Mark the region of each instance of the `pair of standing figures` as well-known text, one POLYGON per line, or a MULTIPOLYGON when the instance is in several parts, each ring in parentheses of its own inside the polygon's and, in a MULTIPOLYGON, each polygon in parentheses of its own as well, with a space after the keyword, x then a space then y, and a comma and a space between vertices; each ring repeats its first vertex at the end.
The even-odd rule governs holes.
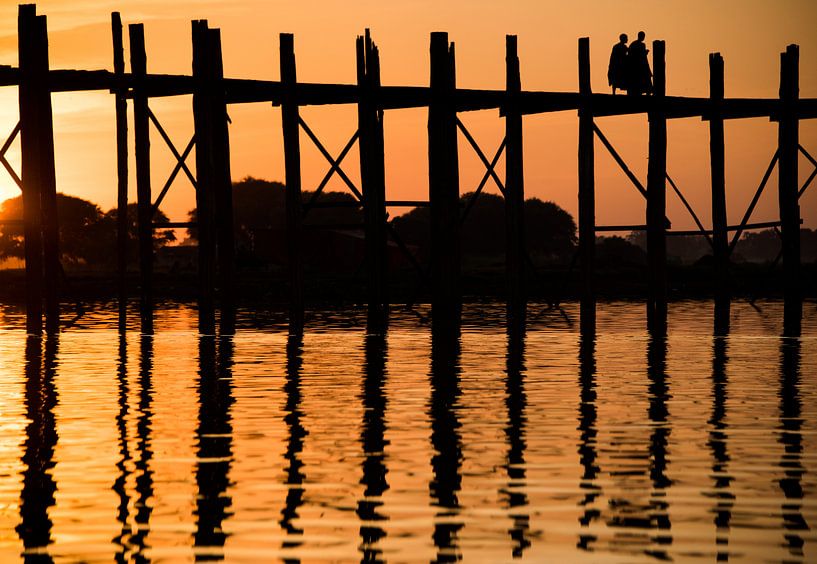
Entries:
POLYGON ((640 31, 637 39, 627 46, 628 36, 621 33, 619 42, 612 49, 608 71, 608 82, 615 94, 617 89, 626 90, 629 95, 652 94, 652 75, 647 57, 649 51, 644 43, 645 33, 640 31))

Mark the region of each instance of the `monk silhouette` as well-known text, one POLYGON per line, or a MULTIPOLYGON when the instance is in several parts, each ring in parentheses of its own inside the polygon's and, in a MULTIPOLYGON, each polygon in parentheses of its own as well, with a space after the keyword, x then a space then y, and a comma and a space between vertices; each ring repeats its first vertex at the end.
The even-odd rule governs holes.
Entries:
POLYGON ((616 95, 616 89, 624 90, 628 89, 628 49, 627 45, 628 37, 625 33, 619 36, 619 43, 615 44, 612 49, 608 69, 608 83, 612 88, 612 93, 616 95))
POLYGON ((630 44, 627 55, 628 83, 627 87, 628 95, 633 95, 648 94, 652 92, 652 75, 647 57, 649 51, 644 44, 645 32, 641 31, 638 34, 637 39, 630 44))

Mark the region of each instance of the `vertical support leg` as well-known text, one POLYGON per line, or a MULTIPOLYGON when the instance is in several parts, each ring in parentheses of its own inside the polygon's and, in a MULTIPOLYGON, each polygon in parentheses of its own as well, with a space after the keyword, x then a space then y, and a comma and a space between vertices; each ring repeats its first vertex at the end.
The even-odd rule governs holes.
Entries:
POLYGON ((780 100, 780 111, 778 128, 779 158, 779 204, 783 251, 784 293, 785 298, 784 315, 784 323, 786 332, 791 334, 798 333, 802 314, 800 290, 800 212, 798 198, 798 167, 799 125, 797 113, 797 104, 799 96, 799 49, 797 45, 789 45, 781 57, 780 100))
POLYGON ((49 67, 46 16, 36 16, 36 58, 37 72, 41 79, 37 95, 38 119, 37 135, 40 148, 39 160, 40 172, 44 278, 45 309, 46 315, 46 332, 51 333, 58 332, 60 324, 59 313, 59 282, 62 275, 59 256, 59 234, 57 210, 57 202, 51 94, 47 82, 49 67))
POLYGON ((20 80, 19 91, 19 107, 21 128, 22 192, 24 224, 26 285, 26 329, 29 334, 38 334, 42 332, 43 265, 42 244, 41 184, 40 149, 38 138, 38 91, 42 86, 42 77, 38 76, 36 49, 36 7, 32 4, 19 6, 18 29, 20 80))
MULTIPOLYGON (((215 220, 217 239, 219 296, 221 310, 220 331, 224 335, 233 333, 235 324, 235 291, 234 282, 235 260, 234 227, 228 119, 227 109, 223 88, 214 88, 211 92, 212 109, 211 114, 213 139, 212 144, 214 171, 215 220)), ((217 82, 223 80, 223 69, 220 31, 216 29, 208 30, 209 48, 213 78, 217 82)))
POLYGON ((428 129, 429 139, 429 193, 431 224, 432 310, 433 321, 446 323, 459 317, 461 300, 459 284, 460 272, 459 209, 459 190, 456 111, 453 95, 456 87, 454 43, 449 44, 447 33, 436 32, 431 34, 430 55, 430 83, 431 97, 429 105, 428 129))
POLYGON ((146 57, 143 24, 131 24, 129 27, 131 70, 134 80, 133 97, 134 119, 134 133, 137 194, 138 238, 140 282, 140 309, 142 332, 148 334, 153 333, 153 298, 152 285, 153 263, 153 235, 150 166, 150 151, 148 101, 143 85, 139 79, 146 75, 146 57))
POLYGON ((649 292, 647 313, 649 330, 658 334, 664 333, 666 329, 667 295, 665 209, 666 205, 666 152, 667 148, 666 127, 666 117, 663 105, 666 88, 665 45, 664 41, 653 41, 654 106, 649 115, 649 151, 647 189, 647 246, 649 277, 649 292))
POLYGON ((302 251, 301 253, 302 213, 299 113, 296 95, 296 67, 294 49, 294 39, 292 34, 280 34, 280 74, 283 91, 282 108, 282 124, 285 159, 287 245, 290 280, 290 328, 297 329, 303 327, 304 304, 302 251))
MULTIPOLYGON (((123 332, 126 326, 126 316, 127 296, 126 279, 128 258, 127 254, 128 240, 128 192, 127 101, 124 88, 117 88, 115 96, 116 134, 117 156, 117 282, 119 317, 119 327, 123 332)), ((114 73, 120 78, 124 76, 125 70, 123 40, 123 31, 120 14, 114 11, 111 17, 111 25, 113 45, 114 73)))
POLYGON ((195 89, 193 97, 193 108, 196 149, 197 188, 196 192, 197 228, 199 242, 198 253, 199 285, 198 301, 199 315, 199 333, 211 335, 215 333, 215 316, 214 295, 216 267, 215 212, 215 183, 213 133, 213 122, 211 112, 211 93, 212 61, 209 47, 207 22, 203 20, 192 21, 193 55, 193 74, 195 81, 195 89))
POLYGON ((595 254, 595 201, 594 156, 594 131, 593 113, 591 104, 590 57, 589 38, 579 38, 579 90, 582 100, 579 112, 578 166, 579 230, 579 247, 581 270, 581 290, 580 324, 587 332, 595 329, 595 299, 594 270, 595 254))
POLYGON ((506 35, 506 90, 507 98, 505 115, 506 161, 505 196, 506 245, 507 306, 510 323, 524 323, 526 304, 525 256, 524 191, 523 146, 522 116, 518 106, 518 97, 521 90, 520 67, 517 46, 517 37, 513 35, 506 35))
POLYGON ((715 268, 715 335, 724 335, 728 333, 730 303, 729 276, 728 272, 729 261, 725 181, 724 121, 722 114, 722 104, 724 97, 724 65, 722 56, 718 53, 714 53, 709 56, 710 78, 710 91, 711 111, 709 124, 710 130, 710 147, 712 218, 713 232, 712 237, 715 268))
POLYGON ((385 327, 387 316, 386 277, 387 259, 384 146, 383 133, 383 111, 377 107, 377 93, 380 86, 379 50, 372 42, 367 29, 365 37, 357 37, 357 75, 360 98, 358 106, 358 120, 361 173, 365 220, 365 245, 367 272, 367 295, 369 327, 379 331, 385 327))

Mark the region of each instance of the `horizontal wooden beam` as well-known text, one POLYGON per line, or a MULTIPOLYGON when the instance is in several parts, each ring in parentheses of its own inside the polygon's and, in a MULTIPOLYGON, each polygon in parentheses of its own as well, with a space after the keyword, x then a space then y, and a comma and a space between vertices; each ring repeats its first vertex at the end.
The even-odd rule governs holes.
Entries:
MULTIPOLYGON (((105 70, 50 70, 49 75, 49 87, 52 92, 87 91, 98 90, 131 91, 136 81, 129 73, 118 74, 105 70)), ((359 87, 353 84, 298 83, 294 91, 299 106, 316 105, 355 104, 359 101, 359 87)), ((579 109, 582 103, 579 93, 561 92, 526 91, 514 98, 514 109, 524 115, 529 115, 579 109)), ((275 81, 225 78, 223 82, 227 104, 268 102, 278 106, 281 101, 281 84, 275 81)), ((641 114, 652 112, 657 101, 651 96, 635 96, 604 94, 592 94, 589 103, 593 117, 641 114)), ((427 107, 430 99, 429 87, 405 86, 382 86, 375 91, 378 107, 382 110, 427 107)), ((726 120, 765 117, 776 121, 779 99, 732 98, 723 100, 719 108, 720 115, 726 120)), ((504 90, 469 89, 456 89, 453 94, 455 106, 458 112, 498 109, 503 117, 510 102, 504 90)), ((192 94, 196 87, 193 77, 188 75, 150 74, 144 77, 142 83, 149 98, 192 94)), ((666 96, 661 105, 668 119, 699 117, 707 121, 713 111, 710 98, 666 96)), ((817 98, 799 99, 797 112, 799 119, 817 119, 817 98)), ((0 64, 0 87, 19 85, 19 68, 0 64)))

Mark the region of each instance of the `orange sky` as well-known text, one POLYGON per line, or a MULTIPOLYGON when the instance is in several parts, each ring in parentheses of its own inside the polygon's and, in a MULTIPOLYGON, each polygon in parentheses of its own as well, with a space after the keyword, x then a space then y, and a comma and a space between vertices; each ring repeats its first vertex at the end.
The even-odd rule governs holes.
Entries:
MULTIPOLYGON (((443 29, 457 45, 458 84, 463 87, 504 87, 504 35, 518 34, 523 89, 569 91, 577 89, 577 37, 591 36, 593 90, 606 93, 606 62, 618 34, 646 30, 648 42, 659 37, 667 41, 668 95, 706 96, 708 92, 708 52, 720 51, 725 58, 727 97, 776 97, 778 88, 779 54, 790 42, 801 46, 801 97, 817 97, 817 2, 748 0, 674 2, 585 0, 569 2, 461 0, 433 1, 351 0, 347 2, 234 0, 230 2, 175 0, 54 0, 38 2, 38 12, 49 16, 51 68, 111 68, 110 10, 120 10, 124 23, 145 22, 149 72, 190 73, 191 63, 190 18, 205 18, 222 32, 227 77, 278 79, 278 32, 295 32, 299 80, 350 83, 355 81, 354 37, 368 26, 381 49, 383 84, 423 85, 428 83, 428 34, 443 29)), ((53 96, 58 190, 93 200, 107 210, 116 202, 113 98, 107 93, 58 94, 53 96)), ((576 216, 577 122, 576 111, 525 117, 525 194, 557 202, 576 216)), ((264 104, 230 107, 233 179, 249 175, 276 180, 284 179, 279 109, 264 104)), ((386 115, 386 159, 388 199, 418 199, 427 197, 426 110, 398 110, 386 115)), ((763 119, 727 123, 727 194, 730 223, 738 223, 776 147, 776 124, 763 119)), ((708 125, 698 119, 673 120, 668 127, 668 171, 705 222, 709 224, 708 125)), ((643 223, 644 202, 598 142, 596 152, 597 222, 601 225, 643 223)), ((598 124, 640 178, 646 178, 647 125, 645 116, 598 119, 598 124)), ((304 109, 302 115, 331 152, 337 154, 356 127, 356 109, 349 106, 304 109)), ((151 101, 151 106, 181 151, 192 134, 191 97, 151 101)), ((501 141, 504 125, 495 110, 460 115, 490 157, 501 141)), ((16 64, 16 4, 7 1, 0 5, 0 64, 16 64)), ((184 220, 194 201, 192 188, 180 174, 162 208, 174 220, 184 220)), ((306 137, 302 139, 304 189, 313 189, 328 167, 306 137)), ((152 132, 153 190, 160 190, 174 163, 158 135, 152 132)), ((461 139, 461 192, 473 190, 484 172, 469 146, 461 139)), ((17 119, 16 89, 0 89, 0 136, 11 130, 17 119)), ((752 219, 762 221, 777 219, 776 174, 752 219)), ((675 196, 669 194, 668 213, 674 228, 687 229, 695 226, 675 196)), ((800 202, 806 226, 817 227, 817 187, 812 187, 800 202)), ((817 123, 801 123, 801 144, 817 156, 817 123)), ((3 173, 0 177, 0 198, 14 196, 18 190, 3 173)), ((358 158, 356 150, 347 155, 345 170, 356 181, 358 158)), ((801 158, 801 179, 809 175, 813 167, 801 158)), ((18 143, 9 152, 10 160, 19 167, 18 143)), ((329 188, 344 189, 336 179, 329 188)), ((135 199, 135 185, 131 179, 131 199, 135 199)))

